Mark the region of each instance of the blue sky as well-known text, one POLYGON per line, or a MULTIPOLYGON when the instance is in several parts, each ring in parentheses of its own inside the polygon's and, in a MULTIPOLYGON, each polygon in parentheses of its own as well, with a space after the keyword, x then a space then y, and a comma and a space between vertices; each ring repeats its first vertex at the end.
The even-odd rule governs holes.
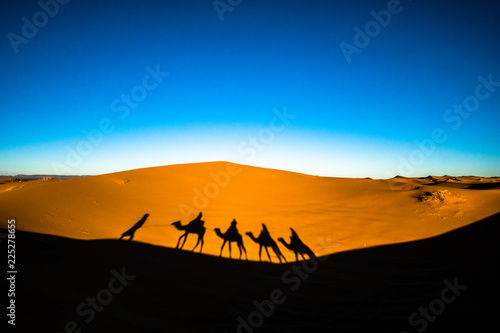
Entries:
POLYGON ((0 57, 2 103, 0 141, 0 174, 99 174, 144 167, 182 163, 226 160, 234 162, 328 176, 387 178, 399 174, 410 176, 453 174, 500 175, 500 38, 500 5, 493 1, 339 1, 218 1, 218 12, 213 1, 74 1, 46 1, 49 14, 35 1, 22 0, 2 5, 0 57), (357 51, 346 57, 341 45, 348 45, 357 51), (465 104, 461 111, 453 106, 465 104))

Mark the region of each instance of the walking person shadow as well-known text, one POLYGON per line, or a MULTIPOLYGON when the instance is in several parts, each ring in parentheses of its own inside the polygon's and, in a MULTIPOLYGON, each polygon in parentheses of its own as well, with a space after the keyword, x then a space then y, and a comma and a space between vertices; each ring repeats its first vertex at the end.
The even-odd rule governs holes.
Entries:
POLYGON ((134 235, 137 230, 142 227, 146 220, 149 216, 149 214, 145 214, 136 224, 129 229, 123 233, 119 239, 120 240, 125 237, 127 236, 131 237, 129 239, 130 242, 134 237, 134 235))

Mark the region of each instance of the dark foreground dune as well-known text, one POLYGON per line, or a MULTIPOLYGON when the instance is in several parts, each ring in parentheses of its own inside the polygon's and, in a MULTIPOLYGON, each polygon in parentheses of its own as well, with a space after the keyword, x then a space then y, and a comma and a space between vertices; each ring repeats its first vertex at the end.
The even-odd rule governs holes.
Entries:
POLYGON ((499 245, 500 213, 443 235, 423 240, 339 253, 315 262, 286 264, 282 265, 224 259, 135 242, 108 240, 85 241, 25 232, 17 232, 17 303, 16 332, 89 332, 403 332, 424 332, 489 331, 489 325, 496 327, 499 294, 498 289, 499 245), (95 311, 92 307, 92 298, 96 298, 95 311))

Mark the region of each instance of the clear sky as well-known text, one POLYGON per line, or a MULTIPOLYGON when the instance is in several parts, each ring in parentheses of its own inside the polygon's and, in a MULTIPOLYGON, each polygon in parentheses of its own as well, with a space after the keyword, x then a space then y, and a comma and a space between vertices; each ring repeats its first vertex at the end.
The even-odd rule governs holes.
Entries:
POLYGON ((436 174, 500 176, 500 4, 496 1, 433 1, 429 0, 373 1, 273 1, 266 0, 134 1, 20 0, 2 3, 0 24, 2 39, 0 46, 1 99, 0 174, 99 174, 151 166, 221 160, 327 176, 387 178, 395 175, 418 176, 436 174))

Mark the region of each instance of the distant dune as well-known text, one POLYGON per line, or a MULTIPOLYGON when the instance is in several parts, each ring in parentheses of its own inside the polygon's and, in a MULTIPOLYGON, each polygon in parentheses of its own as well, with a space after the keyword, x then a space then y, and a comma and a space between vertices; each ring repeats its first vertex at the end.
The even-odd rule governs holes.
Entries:
POLYGON ((12 176, 0 175, 0 182, 3 181, 10 179, 12 180, 19 181, 19 180, 24 181, 43 179, 55 178, 56 179, 64 179, 80 177, 87 177, 84 175, 65 175, 43 174, 36 174, 32 175, 18 174, 19 175, 12 176))
MULTIPOLYGON (((245 233, 259 234, 262 222, 266 224, 272 237, 289 239, 291 226, 304 242, 319 256, 347 250, 408 241, 430 237, 470 224, 500 211, 500 178, 436 176, 421 178, 396 177, 388 180, 356 179, 320 177, 222 162, 214 162, 149 168, 89 177, 65 179, 44 179, 20 182, 0 181, 0 226, 5 227, 8 219, 15 219, 18 230, 55 235, 79 239, 117 239, 146 213, 150 216, 135 234, 134 240, 167 247, 175 247, 182 232, 170 225, 173 221, 189 222, 202 210, 206 229, 203 254, 219 255, 222 240, 215 235, 214 228, 227 229, 234 217, 251 260, 258 260, 258 246, 245 233), (421 200, 425 196, 446 189, 444 200, 421 200)), ((193 248, 198 237, 190 234, 184 247, 187 251, 193 248)), ((294 260, 294 254, 279 244, 287 260, 294 260)), ((233 243, 233 257, 237 250, 233 243)), ((229 256, 226 248, 223 256, 229 256)))

